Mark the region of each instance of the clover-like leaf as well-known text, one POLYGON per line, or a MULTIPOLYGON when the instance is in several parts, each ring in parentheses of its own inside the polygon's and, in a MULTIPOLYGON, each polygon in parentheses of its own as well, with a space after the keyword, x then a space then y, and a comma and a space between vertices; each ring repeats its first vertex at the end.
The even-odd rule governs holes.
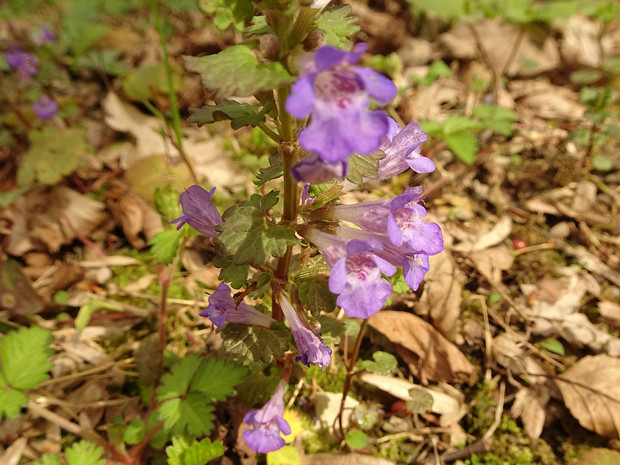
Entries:
POLYGON ((54 351, 48 347, 53 340, 51 332, 39 327, 21 328, 6 335, 0 341, 0 369, 8 385, 16 389, 34 389, 41 382, 49 377, 48 372, 54 363, 47 361, 54 351))
POLYGON ((373 353, 373 357, 374 361, 366 360, 361 361, 360 364, 363 369, 374 372, 380 374, 387 374, 394 370, 397 366, 397 361, 395 357, 391 354, 386 352, 378 351, 373 353))
POLYGON ((258 174, 256 174, 256 179, 252 182, 258 187, 262 186, 266 182, 270 180, 277 179, 283 175, 283 162, 281 157, 277 156, 270 156, 269 159, 270 166, 266 167, 260 168, 258 174))
POLYGON ((188 69, 201 74, 203 83, 208 89, 218 90, 221 95, 250 96, 260 91, 270 91, 283 84, 292 82, 295 78, 289 74, 281 63, 271 63, 267 64, 261 63, 250 49, 243 45, 234 45, 216 54, 202 57, 184 57, 188 69))

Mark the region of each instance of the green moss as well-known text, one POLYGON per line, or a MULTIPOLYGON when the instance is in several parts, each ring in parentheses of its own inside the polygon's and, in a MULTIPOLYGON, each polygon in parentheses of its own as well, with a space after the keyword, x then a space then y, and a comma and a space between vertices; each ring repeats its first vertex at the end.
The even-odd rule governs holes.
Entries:
POLYGON ((312 379, 315 378, 318 385, 324 390, 329 392, 342 393, 344 386, 344 381, 346 377, 346 368, 342 365, 338 365, 335 373, 331 371, 331 367, 324 370, 324 373, 317 365, 311 365, 306 371, 306 381, 308 385, 312 385, 312 379))

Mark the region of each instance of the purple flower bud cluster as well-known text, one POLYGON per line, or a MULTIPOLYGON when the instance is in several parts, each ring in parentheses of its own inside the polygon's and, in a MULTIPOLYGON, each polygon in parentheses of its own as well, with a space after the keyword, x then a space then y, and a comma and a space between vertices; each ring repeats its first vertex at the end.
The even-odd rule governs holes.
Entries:
MULTIPOLYGON (((20 80, 24 83, 29 81, 38 71, 39 62, 35 56, 25 51, 17 45, 13 45, 9 51, 5 52, 5 57, 7 65, 11 68, 17 71, 20 80)), ((35 113, 38 117, 45 120, 50 119, 58 112, 58 103, 48 96, 44 95, 37 100, 32 106, 35 113)), ((43 27, 39 34, 35 40, 36 45, 42 45, 56 40, 55 36, 47 27, 43 27)))
POLYGON ((271 452, 279 449, 285 445, 285 440, 281 437, 281 433, 287 435, 291 433, 291 427, 284 418, 284 407, 283 396, 287 384, 286 380, 280 380, 275 392, 269 401, 260 410, 252 410, 247 413, 244 418, 244 422, 253 428, 243 432, 243 438, 252 450, 261 453, 271 452))

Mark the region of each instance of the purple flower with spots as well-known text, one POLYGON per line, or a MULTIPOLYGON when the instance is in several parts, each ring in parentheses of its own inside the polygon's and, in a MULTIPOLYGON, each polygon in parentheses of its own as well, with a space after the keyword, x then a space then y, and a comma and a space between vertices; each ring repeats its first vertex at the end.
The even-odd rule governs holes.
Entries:
POLYGON ((418 290, 419 286, 430 268, 429 261, 429 256, 425 254, 408 254, 410 253, 404 255, 403 269, 403 273, 406 284, 411 287, 414 291, 418 290))
POLYGON ((387 104, 393 99, 397 91, 396 86, 388 79, 373 69, 354 66, 368 47, 364 44, 358 44, 352 52, 343 51, 330 46, 324 46, 317 50, 313 61, 308 63, 302 75, 292 86, 291 93, 286 102, 286 110, 297 119, 304 119, 311 115, 311 124, 299 133, 299 141, 302 147, 309 151, 317 153, 327 164, 344 160, 353 153, 368 154, 379 148, 382 140, 389 128, 389 122, 386 113, 379 110, 368 112, 371 97, 380 104, 387 104))
POLYGON ((312 364, 322 367, 330 365, 331 359, 331 350, 325 346, 319 337, 306 326, 285 296, 281 295, 279 301, 282 310, 290 326, 292 334, 300 354, 294 359, 309 367, 312 364))
POLYGON ((414 252, 430 255, 435 255, 443 250, 443 238, 441 228, 435 223, 427 223, 423 220, 426 215, 426 209, 419 203, 422 199, 423 191, 421 187, 417 186, 408 189, 390 202, 390 213, 387 219, 387 230, 389 238, 394 245, 399 246, 406 242, 408 247, 414 252))
POLYGON ((222 217, 211 200, 215 188, 208 191, 197 185, 193 185, 180 195, 180 200, 184 215, 171 221, 169 224, 178 223, 177 231, 186 223, 202 234, 209 237, 215 237, 218 233, 213 227, 222 223, 222 217))
POLYGON ((56 101, 46 96, 42 96, 33 104, 33 108, 37 116, 42 119, 47 120, 52 118, 56 113, 58 109, 58 105, 56 101))
POLYGON ((285 380, 280 380, 275 392, 270 400, 260 410, 252 410, 247 413, 244 418, 244 422, 253 428, 243 432, 243 437, 245 441, 252 450, 261 453, 265 453, 275 451, 281 448, 285 445, 285 441, 281 434, 287 435, 291 433, 291 429, 288 423, 284 418, 284 406, 283 397, 287 382, 285 380))
POLYGON ((249 305, 242 302, 237 306, 235 301, 231 295, 231 289, 227 284, 221 283, 218 288, 209 298, 209 304, 205 310, 199 315, 209 318, 214 326, 221 327, 226 322, 262 326, 269 328, 275 320, 267 315, 260 312, 249 305))
POLYGON ((26 52, 18 46, 13 46, 10 51, 6 52, 5 55, 8 66, 14 69, 18 70, 21 79, 25 81, 30 79, 38 70, 38 60, 32 55, 26 52))
POLYGON ((338 295, 337 302, 349 316, 362 318, 366 319, 381 310, 392 291, 392 287, 390 283, 382 278, 382 273, 390 277, 396 272, 396 268, 387 261, 377 256, 376 252, 382 251, 383 246, 379 240, 371 239, 364 241, 353 239, 346 245, 346 255, 338 260, 332 268, 329 279, 329 290, 338 295))

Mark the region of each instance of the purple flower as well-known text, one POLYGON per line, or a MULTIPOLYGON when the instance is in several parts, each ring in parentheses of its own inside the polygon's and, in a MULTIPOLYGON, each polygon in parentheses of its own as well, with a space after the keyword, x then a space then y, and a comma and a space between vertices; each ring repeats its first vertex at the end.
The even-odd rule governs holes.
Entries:
POLYGON ((405 282, 409 286, 415 291, 417 291, 424 277, 430 268, 428 255, 422 254, 405 254, 403 266, 403 271, 405 282))
POLYGON ((334 179, 344 177, 347 170, 347 161, 339 161, 332 163, 324 162, 317 153, 312 153, 296 164, 291 168, 291 172, 296 181, 314 184, 321 184, 334 179))
POLYGON ((330 46, 324 46, 317 50, 313 61, 306 66, 305 73, 296 81, 286 102, 286 110, 296 118, 303 119, 311 115, 312 119, 310 125, 299 134, 299 142, 306 150, 317 153, 327 163, 342 161, 353 153, 368 154, 379 148, 382 140, 389 128, 388 116, 381 110, 368 112, 371 97, 381 104, 386 104, 392 100, 396 94, 397 88, 389 79, 372 69, 354 66, 366 49, 366 44, 358 44, 352 52, 342 51, 330 46))
POLYGON ((35 40, 36 45, 42 45, 46 43, 56 41, 57 39, 56 37, 50 30, 47 26, 44 26, 35 40))
POLYGON ((390 277, 396 272, 396 268, 387 261, 377 256, 375 252, 380 252, 384 247, 378 239, 371 239, 364 241, 355 239, 348 242, 346 249, 346 256, 338 260, 331 270, 329 281, 329 290, 338 295, 337 302, 350 317, 368 318, 382 309, 392 290, 391 284, 382 278, 382 273, 390 277))
POLYGON ((227 284, 221 283, 218 288, 209 298, 207 307, 200 315, 209 318, 214 326, 221 327, 226 322, 262 326, 269 328, 274 320, 267 315, 260 312, 249 305, 242 302, 237 306, 235 301, 231 295, 231 289, 227 284))
POLYGON ((50 119, 55 115, 58 109, 58 105, 56 101, 46 96, 42 96, 33 104, 33 108, 35 112, 38 117, 45 120, 50 119))
POLYGON ((178 223, 177 231, 186 223, 202 234, 209 237, 215 237, 218 233, 213 227, 222 223, 222 217, 211 200, 215 188, 208 191, 197 185, 193 185, 180 195, 180 199, 184 215, 171 221, 170 223, 178 223))
POLYGON ((395 124, 397 129, 391 136, 389 132, 379 148, 385 152, 385 158, 379 161, 379 166, 377 179, 382 180, 390 178, 403 172, 409 167, 414 171, 418 173, 428 173, 435 170, 435 165, 433 161, 428 158, 421 155, 420 150, 420 146, 428 140, 428 134, 422 130, 418 124, 412 122, 406 125, 402 130, 395 121, 391 120, 391 126, 392 132, 395 124))
POLYGON ((8 66, 17 70, 22 80, 26 81, 27 80, 37 73, 38 61, 34 56, 26 52, 18 46, 13 46, 10 51, 6 52, 5 55, 8 66))
POLYGON ((284 406, 283 397, 286 385, 286 380, 280 380, 275 392, 270 400, 260 410, 252 410, 247 413, 244 418, 245 423, 252 426, 252 430, 247 430, 243 432, 243 437, 245 441, 252 450, 261 453, 276 451, 285 445, 285 440, 281 437, 281 433, 287 435, 291 433, 291 428, 287 421, 283 418, 284 414, 284 406))
POLYGON ((402 194, 391 201, 390 206, 390 213, 387 219, 387 232, 392 243, 397 246, 401 246, 405 242, 412 251, 429 255, 437 254, 443 250, 443 238, 441 228, 435 223, 427 223, 423 220, 426 215, 426 209, 418 203, 422 200, 423 189, 418 186, 407 189, 402 194))
POLYGON ((331 350, 325 346, 319 337, 306 326, 298 314, 284 295, 280 295, 279 302, 282 310, 290 326, 292 334, 298 349, 300 355, 294 359, 309 367, 312 364, 322 367, 330 365, 331 359, 331 350))

